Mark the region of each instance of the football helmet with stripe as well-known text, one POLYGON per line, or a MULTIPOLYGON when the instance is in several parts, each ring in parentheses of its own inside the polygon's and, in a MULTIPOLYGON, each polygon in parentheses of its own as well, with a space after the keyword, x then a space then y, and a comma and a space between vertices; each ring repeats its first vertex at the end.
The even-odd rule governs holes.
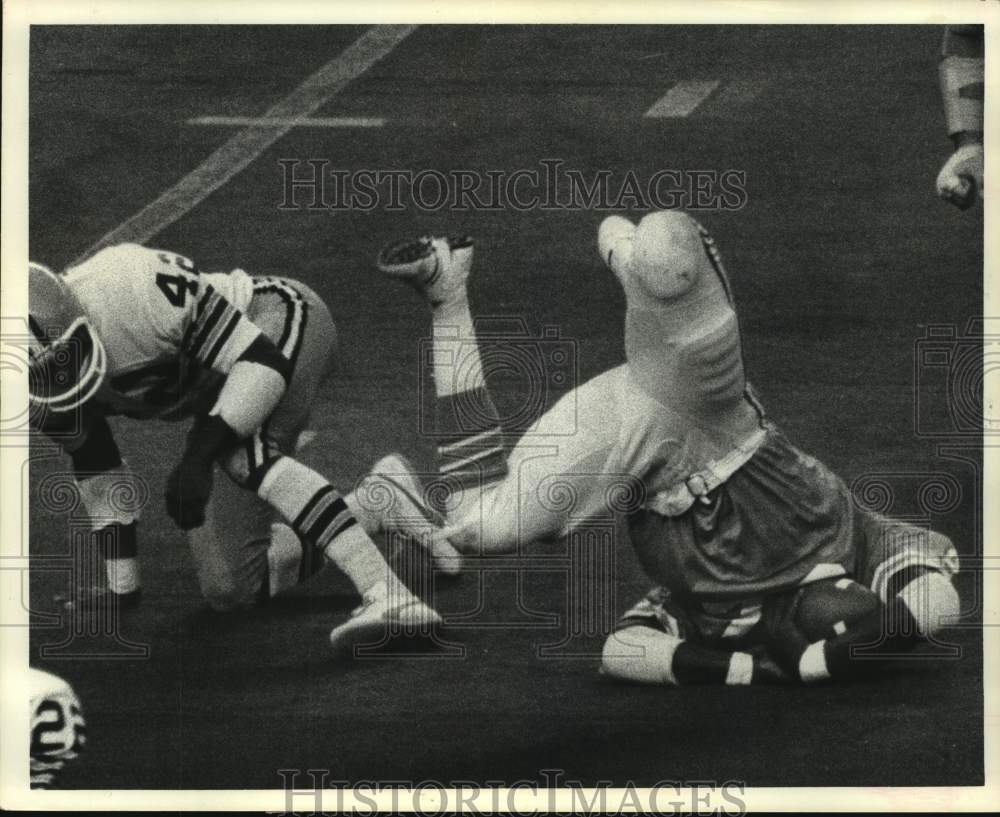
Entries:
POLYGON ((43 265, 31 262, 29 266, 29 326, 31 333, 29 352, 29 399, 34 407, 55 412, 68 412, 79 408, 95 394, 103 382, 107 371, 107 354, 82 306, 62 278, 43 265))
POLYGON ((30 784, 32 789, 53 788, 58 782, 58 776, 67 763, 76 759, 86 744, 86 728, 80 701, 69 683, 56 675, 31 667, 28 671, 28 688, 30 692, 31 730, 30 763, 30 784))

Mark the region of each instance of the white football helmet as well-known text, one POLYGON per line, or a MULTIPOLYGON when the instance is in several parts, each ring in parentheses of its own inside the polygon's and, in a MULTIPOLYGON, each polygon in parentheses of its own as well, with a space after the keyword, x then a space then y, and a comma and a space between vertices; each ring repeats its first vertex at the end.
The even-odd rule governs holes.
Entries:
POLYGON ((44 266, 31 262, 29 266, 29 325, 32 335, 29 353, 29 400, 36 407, 56 412, 69 412, 88 402, 102 384, 107 370, 107 354, 82 307, 63 279, 44 266))
POLYGON ((48 788, 55 784, 57 773, 62 770, 67 762, 76 759, 86 742, 86 731, 80 703, 71 686, 62 678, 35 668, 30 668, 28 681, 31 701, 31 741, 30 756, 31 788, 48 788))
POLYGON ((599 251, 603 261, 619 279, 629 296, 638 295, 661 301, 679 300, 697 286, 703 276, 719 277, 728 297, 729 283, 713 241, 707 231, 694 219, 682 211, 655 211, 643 217, 637 225, 620 215, 609 216, 600 224, 598 236, 599 251))

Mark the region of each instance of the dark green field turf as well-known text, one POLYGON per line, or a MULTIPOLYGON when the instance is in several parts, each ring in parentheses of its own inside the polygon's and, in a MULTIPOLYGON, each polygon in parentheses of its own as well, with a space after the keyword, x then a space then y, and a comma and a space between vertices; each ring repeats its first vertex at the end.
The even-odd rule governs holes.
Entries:
MULTIPOLYGON (((581 378, 621 362, 623 297, 595 254, 597 211, 459 213, 282 211, 281 158, 325 158, 338 168, 528 169, 553 156, 580 170, 737 169, 746 171, 748 202, 739 212, 703 214, 729 264, 741 310, 749 373, 771 413, 796 442, 851 480, 885 473, 898 498, 889 513, 915 515, 914 485, 929 471, 953 475, 963 496, 929 520, 969 555, 977 549, 975 453, 939 454, 936 440, 914 434, 915 388, 914 346, 928 324, 963 325, 981 312, 982 210, 962 214, 935 199, 933 181, 948 148, 936 85, 937 28, 444 28, 422 28, 315 115, 386 117, 382 129, 295 129, 222 188, 150 242, 193 257, 201 267, 286 275, 305 281, 327 299, 340 330, 340 373, 321 394, 313 461, 345 488, 380 455, 397 448, 429 468, 433 443, 418 436, 418 339, 427 334, 429 319, 417 296, 377 276, 370 262, 385 240, 425 232, 471 232, 480 243, 471 294, 477 313, 523 317, 532 332, 551 324, 576 345, 581 378), (644 120, 641 115, 676 79, 766 80, 754 105, 706 108, 680 120, 644 120)), ((151 484, 141 535, 146 588, 143 606, 123 622, 123 636, 151 648, 147 660, 39 659, 40 646, 66 640, 66 625, 33 630, 32 662, 69 678, 85 705, 91 746, 65 783, 87 788, 277 787, 279 768, 322 768, 340 780, 534 780, 547 768, 584 781, 743 780, 755 785, 944 785, 982 782, 981 644, 976 628, 953 631, 963 657, 851 687, 796 689, 649 689, 613 684, 596 674, 599 637, 579 638, 570 645, 590 657, 538 657, 537 649, 565 639, 567 622, 517 611, 513 573, 486 575, 480 609, 445 634, 465 648, 464 656, 335 662, 326 650, 326 634, 357 602, 335 578, 268 608, 224 618, 204 611, 182 535, 168 521, 159 498, 184 432, 182 426, 117 424, 123 454, 151 484)), ((60 268, 182 177, 236 131, 184 124, 192 116, 261 114, 360 35, 357 28, 35 30, 31 39, 31 257, 60 268)), ((36 486, 67 462, 47 455, 32 470, 32 555, 66 553, 68 518, 39 508, 36 486)), ((556 614, 566 608, 565 575, 525 569, 521 606, 556 614)), ((616 607, 619 614, 647 587, 625 543, 617 552, 616 607)), ((436 585, 434 602, 447 614, 477 609, 476 577, 436 585)), ((38 572, 31 582, 33 610, 52 612, 66 576, 38 572)), ((924 408, 947 399, 940 379, 918 393, 924 408)), ((506 381, 500 408, 518 405, 524 382, 506 381)), ((974 607, 975 580, 961 584, 967 608, 974 607)), ((97 642, 83 638, 70 648, 93 652, 97 642)))

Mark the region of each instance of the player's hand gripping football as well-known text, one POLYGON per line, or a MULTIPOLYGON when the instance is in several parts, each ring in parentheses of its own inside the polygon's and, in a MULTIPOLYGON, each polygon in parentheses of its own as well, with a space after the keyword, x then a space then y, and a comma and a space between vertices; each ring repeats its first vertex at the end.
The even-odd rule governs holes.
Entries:
POLYGON ((967 143, 959 147, 946 162, 939 173, 936 182, 938 195, 963 210, 972 206, 977 199, 983 199, 983 165, 984 159, 983 144, 967 143))

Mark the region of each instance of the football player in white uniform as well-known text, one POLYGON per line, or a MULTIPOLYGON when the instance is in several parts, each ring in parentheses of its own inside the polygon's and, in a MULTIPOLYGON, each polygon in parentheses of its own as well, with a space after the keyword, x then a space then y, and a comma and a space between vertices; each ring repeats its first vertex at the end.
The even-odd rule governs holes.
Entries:
POLYGON ((602 670, 619 679, 661 683, 742 683, 848 677, 879 662, 851 661, 854 646, 891 641, 894 651, 934 635, 959 609, 951 579, 957 557, 946 536, 857 511, 846 485, 820 462, 793 447, 765 415, 746 380, 737 318, 728 279, 712 237, 693 219, 678 210, 647 214, 637 225, 618 215, 602 222, 597 239, 601 257, 626 291, 625 363, 590 380, 559 400, 506 456, 498 416, 486 388, 466 290, 474 250, 469 239, 426 238, 388 246, 376 262, 382 271, 417 286, 431 304, 438 420, 440 471, 460 487, 451 499, 445 536, 461 550, 485 553, 508 551, 566 532, 575 520, 626 513, 633 547, 656 588, 627 614, 605 645, 602 670))
POLYGON ((983 119, 984 105, 984 29, 982 25, 951 25, 946 27, 939 66, 940 85, 948 132, 955 149, 940 171, 937 178, 937 191, 941 197, 962 209, 966 209, 983 197, 984 131, 983 119))
POLYGON ((31 717, 30 780, 31 788, 50 788, 57 784, 59 772, 64 768, 66 763, 76 759, 86 743, 86 730, 81 705, 74 691, 66 681, 50 673, 29 667, 29 684, 31 717))
POLYGON ((335 328, 326 305, 309 287, 288 278, 253 277, 238 269, 228 273, 202 273, 184 256, 130 244, 108 247, 60 276, 35 263, 29 268, 29 303, 31 332, 30 398, 36 425, 60 440, 72 457, 81 498, 106 547, 109 590, 127 597, 140 587, 136 559, 136 511, 114 501, 115 490, 133 479, 116 446, 106 416, 121 415, 138 419, 194 417, 184 451, 167 479, 166 509, 178 526, 188 531, 202 594, 215 609, 226 610, 256 603, 310 577, 329 559, 349 577, 365 600, 348 621, 333 629, 330 641, 338 648, 381 638, 389 624, 426 629, 440 617, 410 592, 391 570, 370 536, 395 524, 394 511, 401 511, 407 525, 420 516, 409 507, 410 499, 394 482, 373 477, 390 500, 365 509, 354 495, 342 497, 324 477, 295 458, 297 442, 307 427, 311 405, 334 352, 335 328), (230 479, 214 479, 217 467, 230 479), (285 524, 272 526, 275 512, 285 524))

